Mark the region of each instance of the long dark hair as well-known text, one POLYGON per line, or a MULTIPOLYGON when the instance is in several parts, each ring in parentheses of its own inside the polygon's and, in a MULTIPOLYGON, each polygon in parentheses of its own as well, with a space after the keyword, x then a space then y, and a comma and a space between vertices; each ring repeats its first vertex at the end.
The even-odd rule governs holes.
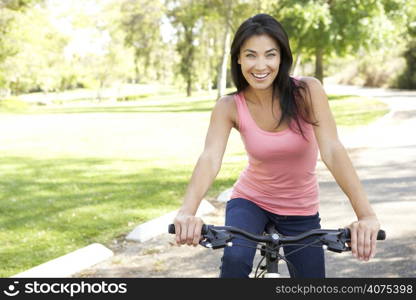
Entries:
MULTIPOLYGON (((281 61, 278 74, 273 82, 272 103, 272 113, 275 96, 279 95, 279 100, 282 113, 279 122, 275 128, 277 129, 284 120, 294 120, 297 125, 296 131, 301 134, 305 138, 300 121, 301 119, 308 123, 316 126, 318 121, 314 121, 312 106, 308 104, 308 94, 310 100, 310 95, 308 87, 305 83, 301 81, 289 76, 293 61, 293 57, 291 51, 287 34, 281 24, 274 18, 267 14, 257 14, 243 22, 237 30, 231 45, 231 73, 233 81, 238 91, 230 94, 236 94, 241 92, 249 85, 242 73, 241 66, 238 62, 241 47, 246 40, 255 35, 261 35, 266 34, 276 41, 280 49, 281 61)), ((291 122, 288 122, 292 130, 291 122)))

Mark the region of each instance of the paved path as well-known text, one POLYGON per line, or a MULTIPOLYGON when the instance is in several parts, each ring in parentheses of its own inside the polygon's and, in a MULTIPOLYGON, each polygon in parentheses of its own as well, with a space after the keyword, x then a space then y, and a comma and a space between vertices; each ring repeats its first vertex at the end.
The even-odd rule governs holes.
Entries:
MULTIPOLYGON (((363 264, 348 260, 336 259, 335 267, 342 271, 336 273, 336 269, 330 269, 328 273, 336 276, 373 277, 379 276, 384 277, 416 277, 416 138, 416 91, 403 91, 333 86, 334 91, 365 96, 376 97, 390 106, 392 112, 385 118, 353 133, 345 136, 346 145, 352 152, 355 148, 356 152, 352 157, 353 162, 383 227, 387 231, 388 242, 380 242, 378 254, 372 263, 363 264)), ((345 197, 334 182, 330 180, 320 180, 323 208, 330 215, 332 208, 331 203, 345 197)), ((328 219, 328 223, 332 225, 332 221, 328 219)), ((349 201, 345 199, 342 203, 349 201)))
MULTIPOLYGON (((378 243, 378 253, 370 263, 359 262, 348 253, 341 254, 326 252, 327 277, 416 277, 416 133, 416 92, 383 90, 340 86, 326 86, 327 93, 337 93, 366 95, 376 97, 390 105, 392 112, 380 121, 355 131, 339 131, 340 137, 347 149, 373 206, 387 235, 388 241, 378 243)), ((218 250, 211 250, 200 247, 174 246, 172 236, 164 234, 144 244, 120 241, 120 245, 113 249, 117 254, 112 258, 76 275, 84 277, 217 277, 222 253, 218 250)), ((351 223, 355 216, 347 199, 321 161, 318 162, 318 170, 321 194, 321 208, 322 228, 337 228, 351 223)), ((216 212, 203 218, 205 222, 211 224, 223 224, 224 204, 213 199, 207 199, 218 208, 216 212)), ((281 272, 283 276, 288 276, 287 268, 282 263, 281 272)))

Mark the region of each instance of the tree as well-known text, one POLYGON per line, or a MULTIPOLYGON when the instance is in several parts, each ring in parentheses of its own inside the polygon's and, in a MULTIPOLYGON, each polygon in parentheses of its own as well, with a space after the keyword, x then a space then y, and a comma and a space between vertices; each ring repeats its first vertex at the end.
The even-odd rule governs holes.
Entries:
POLYGON ((0 9, 5 8, 16 11, 19 11, 24 9, 30 5, 37 2, 38 3, 44 1, 34 0, 2 0, 0 3, 0 9))
MULTIPOLYGON (((103 5, 98 6, 98 0, 89 0, 96 9, 92 14, 87 11, 83 13, 78 12, 73 20, 73 25, 75 32, 88 32, 88 39, 93 41, 91 48, 79 53, 74 53, 72 60, 81 66, 80 71, 82 75, 78 79, 86 87, 97 89, 97 99, 102 101, 102 93, 104 88, 114 86, 134 77, 133 74, 132 62, 134 59, 133 51, 125 46, 126 34, 119 25, 122 18, 121 13, 121 2, 114 0, 108 1, 103 5)), ((86 0, 79 2, 80 4, 86 0)))
POLYGON ((19 13, 15 17, 7 35, 8 44, 12 44, 17 53, 7 56, 1 64, 2 85, 10 88, 14 92, 42 91, 46 92, 78 87, 97 88, 98 99, 103 88, 133 77, 132 63, 133 59, 132 51, 124 46, 125 35, 115 21, 120 19, 120 8, 117 1, 103 3, 97 0, 74 0, 70 2, 48 1, 46 5, 37 5, 19 13), (50 9, 53 4, 54 9, 50 9))
MULTIPOLYGON (((0 3, 0 64, 5 61, 6 58, 15 55, 18 51, 9 38, 9 34, 14 22, 15 18, 28 7, 32 4, 43 2, 39 0, 1 0, 0 3)), ((5 85, 4 77, 0 72, 0 87, 5 85)))
POLYGON ((8 56, 13 55, 17 53, 15 49, 12 48, 8 42, 6 37, 9 31, 11 26, 14 19, 18 13, 23 11, 32 4, 37 3, 44 2, 39 0, 1 0, 0 5, 0 64, 8 56))
POLYGON ((406 28, 406 33, 404 36, 407 42, 407 47, 403 54, 406 62, 406 65, 402 73, 398 76, 396 86, 403 89, 416 89, 416 21, 416 2, 411 3, 406 5, 404 14, 405 18, 404 25, 403 27, 406 28))
POLYGON ((185 80, 186 85, 187 97, 191 96, 194 81, 197 76, 197 73, 195 69, 196 43, 196 39, 202 26, 202 19, 207 11, 207 1, 185 0, 171 2, 172 7, 168 11, 168 15, 171 19, 173 25, 177 28, 178 40, 176 46, 181 58, 180 60, 179 71, 185 80))
POLYGON ((9 55, 3 59, 1 70, 3 75, 3 86, 9 88, 15 93, 36 90, 50 91, 59 89, 61 82, 61 71, 65 70, 63 55, 63 50, 67 42, 66 36, 61 33, 51 24, 47 9, 41 6, 38 6, 21 12, 15 16, 11 25, 8 29, 7 37, 14 49, 13 55, 9 55), (26 20, 31 20, 30 24, 26 20))
POLYGON ((160 28, 165 10, 165 8, 161 0, 125 0, 121 6, 122 19, 121 20, 122 28, 126 34, 125 35, 125 44, 134 49, 134 61, 136 76, 136 82, 139 82, 143 77, 147 77, 148 70, 154 61, 155 53, 159 51, 160 47, 163 47, 160 28))
MULTIPOLYGON (((223 1, 217 0, 211 0, 209 3, 216 18, 213 20, 219 23, 222 32, 220 62, 218 69, 217 88, 217 94, 218 98, 224 94, 225 94, 225 89, 227 85, 227 71, 229 63, 228 64, 230 53, 230 45, 232 36, 241 22, 251 16, 254 9, 253 3, 230 0, 223 1)), ((257 8, 261 10, 262 7, 260 2, 256 2, 257 8)))
POLYGON ((228 61, 230 45, 232 31, 231 33, 231 25, 233 14, 233 6, 235 6, 235 1, 229 0, 221 1, 215 0, 211 0, 210 2, 212 9, 213 7, 212 14, 214 16, 211 20, 211 22, 218 22, 222 25, 221 28, 223 33, 222 40, 221 54, 220 59, 220 63, 218 68, 217 87, 217 98, 219 98, 225 93, 227 74, 228 61))
POLYGON ((297 59, 303 54, 315 57, 315 75, 322 83, 324 76, 324 65, 325 57, 329 57, 333 55, 344 56, 349 53, 352 53, 361 47, 367 48, 376 47, 386 41, 386 36, 392 33, 394 27, 391 20, 388 19, 383 2, 374 0, 332 1, 334 0, 306 0, 296 1, 282 0, 277 2, 274 8, 274 15, 281 21, 293 43, 297 59))
MULTIPOLYGON (((0 66, 9 58, 17 54, 19 50, 12 36, 11 31, 13 31, 16 19, 20 16, 30 7, 37 3, 43 3, 43 0, 1 0, 0 3, 0 66)), ((5 87, 8 94, 9 92, 8 85, 9 81, 5 72, 4 67, 0 69, 0 89, 5 87)))

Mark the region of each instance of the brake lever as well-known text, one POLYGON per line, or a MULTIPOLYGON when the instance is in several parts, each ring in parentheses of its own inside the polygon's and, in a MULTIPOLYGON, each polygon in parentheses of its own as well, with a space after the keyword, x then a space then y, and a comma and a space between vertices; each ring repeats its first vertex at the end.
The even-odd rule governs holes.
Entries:
POLYGON ((233 235, 224 231, 220 230, 216 230, 209 227, 207 229, 207 233, 203 235, 204 239, 198 243, 202 246, 207 248, 216 249, 223 248, 230 245, 231 244, 229 244, 234 237, 233 235))
POLYGON ((342 231, 341 233, 335 234, 326 234, 323 236, 321 238, 322 243, 327 246, 327 250, 339 253, 352 250, 351 249, 351 247, 347 246, 347 242, 351 241, 349 239, 345 237, 345 233, 342 231))

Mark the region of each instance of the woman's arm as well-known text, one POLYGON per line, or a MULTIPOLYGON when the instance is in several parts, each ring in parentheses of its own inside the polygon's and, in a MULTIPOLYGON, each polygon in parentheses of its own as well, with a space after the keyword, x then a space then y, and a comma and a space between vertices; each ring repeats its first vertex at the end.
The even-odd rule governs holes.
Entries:
POLYGON ((349 199, 358 221, 354 222, 349 226, 351 230, 351 242, 352 254, 359 259, 368 260, 375 255, 377 234, 380 226, 375 213, 372 208, 362 185, 355 170, 346 150, 340 141, 337 133, 336 124, 331 112, 326 94, 321 84, 317 79, 310 77, 306 77, 301 80, 308 85, 315 118, 318 122, 318 126, 314 126, 314 131, 316 139, 318 143, 322 160, 330 171, 337 183, 349 199))
POLYGON ((182 205, 177 215, 174 220, 176 235, 176 242, 179 244, 198 245, 200 238, 201 229, 203 223, 201 219, 195 216, 197 210, 201 201, 219 172, 231 129, 233 128, 232 114, 233 96, 225 96, 217 101, 212 113, 203 151, 198 160, 187 188, 182 205))

